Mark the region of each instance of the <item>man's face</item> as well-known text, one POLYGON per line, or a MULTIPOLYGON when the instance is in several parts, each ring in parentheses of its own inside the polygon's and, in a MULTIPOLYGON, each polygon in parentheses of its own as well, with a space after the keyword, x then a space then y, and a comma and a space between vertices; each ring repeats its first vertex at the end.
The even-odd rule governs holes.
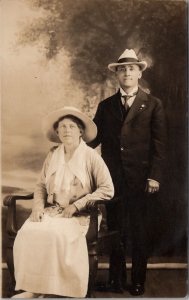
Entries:
POLYGON ((117 67, 116 74, 118 80, 120 85, 123 89, 126 88, 131 88, 136 86, 137 84, 138 86, 138 80, 141 78, 142 74, 142 73, 139 66, 134 64, 131 64, 127 65, 122 65, 117 67))

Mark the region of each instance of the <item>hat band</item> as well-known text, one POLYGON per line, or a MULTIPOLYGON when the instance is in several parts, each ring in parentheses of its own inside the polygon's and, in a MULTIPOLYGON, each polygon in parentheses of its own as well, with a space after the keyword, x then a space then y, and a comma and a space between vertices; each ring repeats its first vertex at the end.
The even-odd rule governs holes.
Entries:
POLYGON ((140 61, 134 58, 122 58, 118 60, 117 63, 131 62, 138 62, 140 61))

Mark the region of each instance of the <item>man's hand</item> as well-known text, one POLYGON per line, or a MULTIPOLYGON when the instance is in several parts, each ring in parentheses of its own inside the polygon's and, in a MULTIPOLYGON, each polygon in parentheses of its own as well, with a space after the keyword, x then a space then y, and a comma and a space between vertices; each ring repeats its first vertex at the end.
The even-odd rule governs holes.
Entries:
POLYGON ((64 209, 61 216, 65 218, 71 218, 73 215, 77 210, 76 206, 73 204, 70 205, 64 209))
POLYGON ((39 211, 35 210, 34 212, 33 210, 29 218, 31 220, 29 221, 36 222, 41 222, 42 221, 44 216, 44 212, 41 210, 39 211))
POLYGON ((154 193, 159 191, 159 184, 160 186, 159 182, 158 182, 155 180, 149 179, 147 182, 145 191, 149 193, 154 193))

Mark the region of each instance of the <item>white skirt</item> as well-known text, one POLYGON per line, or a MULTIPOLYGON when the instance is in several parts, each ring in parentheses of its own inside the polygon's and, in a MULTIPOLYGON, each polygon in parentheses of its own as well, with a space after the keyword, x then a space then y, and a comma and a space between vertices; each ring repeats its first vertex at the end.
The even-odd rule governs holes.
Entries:
POLYGON ((45 214, 42 222, 32 222, 28 219, 19 231, 15 240, 13 251, 16 283, 16 290, 22 290, 35 293, 50 294, 72 297, 85 297, 87 292, 88 285, 89 271, 88 253, 86 239, 85 235, 88 229, 87 221, 82 223, 80 218, 76 217, 68 218, 53 218, 45 214))

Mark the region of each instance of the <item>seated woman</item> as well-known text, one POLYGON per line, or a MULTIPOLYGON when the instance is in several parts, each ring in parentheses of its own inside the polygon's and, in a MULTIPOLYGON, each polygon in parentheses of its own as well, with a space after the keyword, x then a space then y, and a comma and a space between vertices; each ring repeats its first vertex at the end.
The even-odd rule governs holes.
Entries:
POLYGON ((96 125, 85 115, 74 107, 63 107, 63 108, 53 112, 46 116, 44 123, 44 128, 47 138, 51 141, 60 144, 50 151, 45 160, 35 191, 31 216, 26 221, 18 232, 14 245, 14 260, 16 284, 16 290, 21 290, 26 291, 13 297, 15 298, 35 298, 40 297, 44 294, 58 295, 68 297, 85 297, 87 292, 88 285, 89 269, 88 254, 85 234, 86 235, 89 225, 89 217, 85 216, 78 216, 73 214, 86 208, 87 201, 91 200, 112 199, 114 192, 113 184, 108 169, 100 155, 94 150, 85 144, 95 138, 97 132, 96 125))

